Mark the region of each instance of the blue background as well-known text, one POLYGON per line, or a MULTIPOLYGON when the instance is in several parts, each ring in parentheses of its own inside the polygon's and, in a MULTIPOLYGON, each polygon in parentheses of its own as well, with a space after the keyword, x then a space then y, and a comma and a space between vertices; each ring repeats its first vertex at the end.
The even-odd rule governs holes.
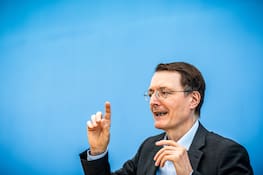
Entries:
POLYGON ((148 86, 155 67, 159 62, 185 61, 196 65, 201 71, 206 79, 207 87, 205 102, 202 111, 201 122, 209 129, 237 141, 246 147, 250 155, 252 165, 256 174, 262 174, 263 119, 262 115, 263 83, 263 26, 262 22, 263 8, 261 1, 172 1, 166 0, 158 1, 7 1, 2 0, 0 6, 0 174, 83 174, 78 154, 88 147, 86 132, 86 121, 99 110, 104 111, 104 101, 109 100, 112 104, 112 116, 111 141, 109 146, 112 169, 118 169, 124 161, 132 157, 140 144, 146 137, 161 132, 153 128, 153 121, 148 105, 144 100, 143 95, 148 86))

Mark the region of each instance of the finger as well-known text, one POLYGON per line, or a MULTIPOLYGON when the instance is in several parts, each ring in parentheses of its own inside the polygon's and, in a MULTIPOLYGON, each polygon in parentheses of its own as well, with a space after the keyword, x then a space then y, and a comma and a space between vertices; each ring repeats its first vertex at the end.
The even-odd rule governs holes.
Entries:
POLYGON ((174 154, 172 150, 166 150, 164 151, 157 156, 156 159, 155 166, 159 166, 163 167, 165 163, 166 159, 167 161, 167 156, 173 155, 174 154))
POLYGON ((97 126, 96 118, 96 115, 94 113, 91 117, 91 122, 94 128, 95 127, 97 126))
POLYGON ((166 161, 170 160, 168 161, 172 161, 172 157, 174 156, 168 154, 164 156, 162 157, 164 158, 162 158, 159 166, 161 167, 165 167, 164 166, 166 162, 166 161))
POLYGON ((162 157, 164 154, 165 149, 163 148, 159 150, 154 157, 155 165, 155 166, 159 166, 160 164, 160 160, 161 162, 162 157))
POLYGON ((100 122, 102 117, 102 112, 98 111, 100 112, 97 112, 95 116, 95 120, 96 122, 100 122))
POLYGON ((93 127, 92 123, 90 122, 92 121, 87 121, 86 125, 87 124, 88 129, 92 129, 93 127))
POLYGON ((172 140, 159 140, 161 141, 157 141, 155 144, 158 146, 167 146, 168 145, 169 146, 180 147, 180 145, 174 141, 172 140))
POLYGON ((154 159, 155 161, 161 157, 166 154, 175 154, 176 152, 180 152, 181 148, 180 147, 168 146, 164 146, 163 148, 158 151, 154 157, 154 159))
POLYGON ((162 155, 159 151, 158 154, 156 154, 154 158, 155 162, 155 166, 160 166, 161 159, 162 155))
POLYGON ((166 149, 163 148, 161 149, 155 154, 154 159, 156 161, 164 151, 166 149))
POLYGON ((157 152, 154 157, 154 160, 156 160, 166 151, 170 151, 175 149, 175 147, 167 146, 164 147, 157 152))
POLYGON ((87 131, 92 131, 95 127, 90 120, 88 121, 87 122, 87 131))
POLYGON ((154 159, 155 162, 163 151, 163 149, 161 149, 155 154, 154 159))
POLYGON ((110 102, 106 101, 108 102, 105 102, 105 114, 104 118, 108 120, 112 119, 111 118, 111 107, 110 102))

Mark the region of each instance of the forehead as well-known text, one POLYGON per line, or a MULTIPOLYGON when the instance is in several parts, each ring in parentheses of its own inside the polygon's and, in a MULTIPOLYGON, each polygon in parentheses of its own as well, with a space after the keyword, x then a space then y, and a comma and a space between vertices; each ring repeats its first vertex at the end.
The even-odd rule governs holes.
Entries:
POLYGON ((158 71, 160 72, 155 72, 153 76, 151 81, 150 88, 158 88, 162 87, 173 88, 181 87, 181 76, 178 72, 164 71, 158 71))

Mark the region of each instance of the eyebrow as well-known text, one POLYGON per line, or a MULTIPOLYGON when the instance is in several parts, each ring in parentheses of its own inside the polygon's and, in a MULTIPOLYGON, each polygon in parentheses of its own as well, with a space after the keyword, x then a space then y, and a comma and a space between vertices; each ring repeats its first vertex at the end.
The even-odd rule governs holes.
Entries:
MULTIPOLYGON (((155 89, 159 90, 163 90, 165 89, 169 90, 169 88, 167 87, 162 86, 155 89)), ((151 88, 149 88, 148 91, 155 91, 151 88)))

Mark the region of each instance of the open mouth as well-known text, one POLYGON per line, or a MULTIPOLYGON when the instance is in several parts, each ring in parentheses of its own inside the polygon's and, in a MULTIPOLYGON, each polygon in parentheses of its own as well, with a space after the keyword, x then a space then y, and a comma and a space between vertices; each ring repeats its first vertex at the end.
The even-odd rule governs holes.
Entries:
POLYGON ((169 112, 154 112, 154 114, 156 117, 160 117, 165 115, 169 112))

